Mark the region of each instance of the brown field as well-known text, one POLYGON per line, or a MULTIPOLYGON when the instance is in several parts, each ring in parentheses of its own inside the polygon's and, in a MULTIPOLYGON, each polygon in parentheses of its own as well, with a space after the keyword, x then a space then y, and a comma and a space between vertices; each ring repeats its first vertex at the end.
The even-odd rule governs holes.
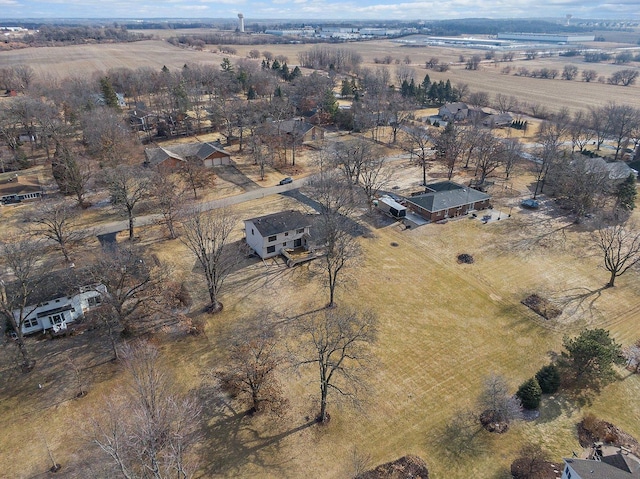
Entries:
MULTIPOLYGON (((625 68, 639 68, 637 63, 621 66, 602 63, 587 63, 571 58, 553 57, 527 61, 521 59, 508 63, 483 63, 479 71, 464 70, 464 66, 458 63, 459 55, 484 55, 484 51, 442 47, 422 47, 412 48, 387 40, 373 41, 341 44, 340 48, 355 49, 362 55, 364 60, 363 67, 374 68, 390 68, 392 80, 395 76, 395 65, 385 66, 374 63, 374 59, 390 55, 401 62, 408 55, 415 72, 416 81, 421 82, 425 74, 429 74, 432 80, 450 79, 453 85, 466 83, 471 91, 486 91, 492 99, 498 93, 515 96, 522 102, 539 104, 552 111, 565 107, 574 110, 603 105, 610 101, 627 104, 640 109, 640 82, 630 87, 615 86, 596 82, 588 83, 579 81, 549 80, 513 76, 514 71, 521 66, 531 70, 547 67, 561 70, 565 64, 575 64, 579 70, 593 69, 606 78, 615 71, 625 68), (436 56, 443 62, 453 62, 452 68, 448 72, 440 73, 425 69, 424 64, 430 58, 436 56), (514 70, 509 75, 502 74, 501 70, 507 64, 514 70)), ((32 48, 0 53, 2 65, 29 64, 39 73, 59 78, 105 71, 109 69, 122 67, 133 68, 143 67, 160 68, 164 65, 173 69, 181 68, 185 63, 219 64, 225 56, 234 61, 247 57, 249 50, 256 49, 286 56, 290 65, 296 65, 299 51, 312 48, 312 45, 234 45, 238 55, 221 55, 213 46, 209 46, 209 51, 199 51, 175 47, 160 39, 133 43, 58 47, 32 48)))

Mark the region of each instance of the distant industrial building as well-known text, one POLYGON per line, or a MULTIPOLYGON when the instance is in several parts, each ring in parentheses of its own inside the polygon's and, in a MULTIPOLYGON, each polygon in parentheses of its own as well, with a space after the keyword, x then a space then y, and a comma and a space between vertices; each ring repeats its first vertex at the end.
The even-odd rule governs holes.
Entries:
POLYGON ((505 40, 530 41, 539 42, 567 43, 586 42, 590 42, 595 40, 595 35, 589 35, 553 34, 531 33, 498 33, 497 38, 505 40))

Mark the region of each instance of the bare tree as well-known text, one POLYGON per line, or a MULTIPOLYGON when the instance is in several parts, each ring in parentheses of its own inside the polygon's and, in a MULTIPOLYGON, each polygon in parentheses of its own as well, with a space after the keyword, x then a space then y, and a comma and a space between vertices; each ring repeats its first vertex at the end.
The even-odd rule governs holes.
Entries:
POLYGON ((203 189, 210 186, 214 183, 215 175, 211 169, 205 167, 203 163, 198 158, 188 158, 179 171, 180 175, 194 195, 194 199, 197 199, 197 189, 203 189))
POLYGON ((568 112, 562 111, 551 120, 543 122, 540 126, 537 134, 538 150, 538 160, 535 162, 537 171, 536 180, 536 187, 534 193, 534 199, 538 194, 543 192, 545 182, 549 173, 556 162, 560 161, 563 136, 567 133, 570 122, 568 112))
POLYGON ((187 394, 177 392, 176 382, 168 376, 166 368, 162 367, 158 350, 147 342, 139 342, 132 346, 125 346, 122 353, 128 382, 126 388, 109 396, 100 416, 90 418, 89 440, 110 458, 120 475, 127 479, 167 479, 172 478, 187 479, 194 478, 199 464, 193 450, 198 441, 201 409, 196 400, 187 394))
POLYGON ((250 319, 240 327, 233 332, 229 349, 229 359, 225 364, 224 370, 216 374, 222 383, 224 389, 229 391, 233 396, 237 396, 250 405, 252 412, 272 411, 279 413, 288 402, 283 398, 280 384, 276 377, 276 371, 285 361, 285 357, 280 348, 281 343, 274 326, 268 322, 268 313, 265 311, 250 319))
POLYGON ((61 193, 66 196, 74 196, 78 205, 85 209, 88 205, 85 199, 87 192, 89 182, 93 175, 89 163, 85 160, 79 157, 69 148, 62 143, 58 143, 54 155, 52 163, 52 170, 53 176, 57 183, 61 193))
POLYGON ((25 220, 34 224, 33 233, 57 244, 57 247, 64 256, 65 261, 70 262, 70 249, 84 239, 88 235, 77 227, 78 212, 67 200, 61 201, 44 201, 38 204, 34 210, 25 214, 25 220))
POLYGON ((504 143, 499 139, 489 132, 484 132, 479 138, 479 145, 475 152, 476 164, 476 175, 480 172, 479 184, 483 184, 488 176, 501 166, 504 158, 504 143))
POLYGON ((392 170, 386 166, 383 150, 378 145, 364 139, 360 138, 353 141, 336 143, 329 153, 331 162, 341 170, 349 184, 359 186, 365 194, 370 210, 379 190, 389 182, 392 170))
POLYGON ((569 133, 571 137, 572 149, 573 150, 577 147, 579 151, 583 151, 593 137, 594 134, 589 125, 589 119, 586 113, 581 110, 574 113, 572 120, 569 126, 569 133))
POLYGON ((604 107, 602 112, 608 119, 608 135, 612 138, 615 143, 615 150, 614 161, 621 159, 621 151, 628 145, 633 130, 640 121, 640 110, 634 108, 628 105, 618 105, 614 103, 609 103, 604 107))
POLYGON ((319 371, 320 393, 320 411, 317 417, 317 422, 324 423, 328 421, 327 404, 329 391, 334 391, 345 397, 356 399, 362 385, 362 374, 366 365, 371 363, 370 347, 377 339, 377 318, 371 311, 358 312, 357 310, 330 308, 301 319, 299 324, 302 340, 301 365, 310 364, 317 365, 319 371))
POLYGON ((180 211, 184 202, 183 193, 176 183, 172 180, 170 176, 158 173, 153 176, 151 186, 155 202, 163 217, 163 222, 167 228, 171 239, 177 238, 177 224, 180 211))
POLYGON ((426 173, 433 160, 433 150, 431 149, 432 139, 427 129, 422 127, 408 126, 403 130, 406 135, 408 147, 412 154, 415 153, 418 159, 418 163, 422 169, 422 184, 426 185, 426 173))
POLYGON ((22 329, 28 317, 37 307, 30 304, 30 299, 38 288, 43 278, 40 265, 44 257, 44 252, 41 242, 32 238, 17 237, 13 236, 0 241, 0 262, 10 276, 5 276, 6 279, 0 279, 0 312, 15 335, 16 342, 23 359, 23 370, 28 371, 32 369, 35 363, 25 343, 22 329))
POLYGON ((494 106, 500 113, 504 113, 513 112, 518 109, 519 103, 518 99, 512 95, 506 95, 501 93, 497 93, 495 99, 494 106))
POLYGON ((589 112, 589 127, 593 132, 596 139, 596 150, 599 151, 602 144, 605 140, 610 129, 609 124, 610 120, 603 107, 590 106, 588 110, 589 112))
POLYGON ((141 203, 150 196, 151 179, 148 171, 139 167, 134 167, 119 165, 106 172, 105 177, 111 198, 111 202, 115 209, 127 215, 129 226, 129 239, 134 240, 134 214, 141 203))
POLYGON ((180 239, 194 255, 205 277, 210 302, 206 309, 211 313, 216 313, 222 310, 222 304, 219 300, 219 295, 225 280, 239 262, 242 256, 240 247, 232 243, 232 234, 238 219, 228 210, 222 209, 209 212, 195 208, 185 213, 183 224, 183 232, 180 239))
MULTIPOLYGON (((107 247, 99 254, 95 263, 90 268, 95 283, 104 286, 106 292, 102 294, 102 313, 109 326, 113 324, 122 329, 123 334, 127 335, 142 329, 151 324, 160 316, 165 320, 170 318, 173 297, 164 293, 168 278, 168 271, 154 259, 145 259, 138 248, 129 244, 122 246, 116 245, 107 247)), ((111 335, 114 357, 118 358, 115 336, 111 335)), ((109 331, 115 333, 112 326, 109 331)))
POLYGON ((603 225, 598 228, 594 234, 594 242, 597 247, 603 256, 604 266, 606 270, 610 272, 610 278, 605 287, 613 287, 617 277, 621 276, 634 266, 640 262, 640 233, 634 224, 628 222, 610 226, 603 225))
POLYGON ((437 153, 437 158, 443 162, 447 168, 449 181, 452 177, 457 161, 461 155, 463 147, 462 141, 460 141, 461 129, 452 122, 449 122, 445 128, 440 133, 434 142, 437 153))
POLYGON ((342 277, 344 268, 354 262, 360 253, 360 247, 356 237, 359 233, 360 227, 356 222, 349 217, 357 205, 357 201, 353 194, 353 186, 347 182, 341 177, 339 172, 321 167, 321 173, 310 183, 311 195, 321 206, 319 222, 319 236, 318 243, 324 248, 323 267, 326 273, 326 280, 329 291, 329 307, 334 306, 336 288, 342 277))
POLYGON ((494 423, 508 427, 509 422, 522 418, 521 408, 522 409, 519 399, 510 393, 505 379, 501 376, 493 374, 485 379, 482 392, 479 399, 479 405, 482 411, 480 419, 484 426, 494 423))
POLYGON ((509 179, 510 176, 514 168, 522 159, 523 145, 518 140, 514 139, 507 139, 503 141, 503 163, 505 170, 505 179, 509 179))

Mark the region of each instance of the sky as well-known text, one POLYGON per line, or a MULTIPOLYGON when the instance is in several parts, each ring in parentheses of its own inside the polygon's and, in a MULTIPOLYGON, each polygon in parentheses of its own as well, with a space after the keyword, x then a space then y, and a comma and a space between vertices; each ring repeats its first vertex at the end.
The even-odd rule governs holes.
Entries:
POLYGON ((124 19, 141 18, 232 18, 242 12, 246 23, 259 19, 388 20, 433 20, 463 18, 499 18, 564 17, 570 13, 574 18, 597 19, 640 20, 640 0, 621 0, 615 3, 596 2, 589 0, 453 0, 428 1, 422 0, 396 2, 389 0, 171 0, 15 0, 0 0, 0 18, 117 18, 124 19))

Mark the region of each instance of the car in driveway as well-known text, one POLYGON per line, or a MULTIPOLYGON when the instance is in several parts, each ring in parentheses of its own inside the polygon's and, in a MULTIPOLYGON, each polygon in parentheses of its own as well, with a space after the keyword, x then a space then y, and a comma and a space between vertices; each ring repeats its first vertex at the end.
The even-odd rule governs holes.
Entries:
POLYGON ((287 177, 280 180, 279 185, 284 185, 289 184, 293 182, 293 179, 291 177, 287 177))

